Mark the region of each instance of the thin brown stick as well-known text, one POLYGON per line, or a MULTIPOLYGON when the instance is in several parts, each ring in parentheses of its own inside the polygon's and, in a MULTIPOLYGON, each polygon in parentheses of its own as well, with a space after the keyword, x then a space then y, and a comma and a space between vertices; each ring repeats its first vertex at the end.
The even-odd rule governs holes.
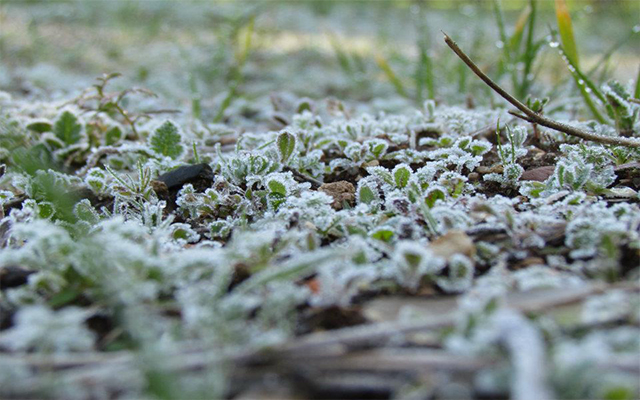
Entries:
POLYGON ((479 68, 458 46, 447 34, 443 32, 446 43, 469 68, 493 90, 524 114, 512 113, 511 114, 532 123, 538 124, 557 131, 586 140, 606 144, 631 147, 640 147, 640 141, 635 139, 614 137, 607 137, 593 134, 572 126, 550 119, 538 114, 514 97, 492 80, 485 74, 479 68))

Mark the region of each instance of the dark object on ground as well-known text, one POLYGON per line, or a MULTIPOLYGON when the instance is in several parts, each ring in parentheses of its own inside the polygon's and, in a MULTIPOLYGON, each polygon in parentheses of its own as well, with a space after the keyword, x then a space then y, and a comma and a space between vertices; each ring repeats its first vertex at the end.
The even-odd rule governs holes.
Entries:
POLYGON ((29 197, 24 194, 20 194, 16 196, 16 197, 2 205, 3 213, 5 216, 9 215, 12 209, 19 209, 22 207, 22 203, 29 197))
POLYGON ((332 330, 359 325, 363 324, 367 322, 366 318, 363 316, 361 308, 357 306, 349 307, 330 306, 326 308, 314 308, 307 310, 302 315, 298 325, 298 334, 306 334, 315 331, 332 330))
POLYGON ((614 168, 617 178, 615 184, 629 187, 635 190, 640 189, 640 162, 632 162, 628 163, 619 165, 614 168))
POLYGON ((212 169, 208 164, 202 163, 201 164, 182 166, 159 176, 156 180, 151 180, 151 185, 159 199, 166 201, 167 207, 165 210, 166 215, 174 211, 177 207, 176 201, 178 193, 183 186, 191 183, 197 192, 202 192, 213 186, 214 174, 212 169))
POLYGON ((26 284, 28 280, 28 276, 36 272, 34 271, 28 270, 21 267, 13 266, 8 266, 0 268, 0 290, 5 290, 9 288, 14 288, 26 284))
POLYGON ((211 168, 208 164, 203 163, 201 164, 191 165, 179 167, 158 177, 157 180, 165 184, 169 191, 179 189, 185 185, 191 183, 197 191, 200 191, 210 187, 213 183, 214 174, 211 168))

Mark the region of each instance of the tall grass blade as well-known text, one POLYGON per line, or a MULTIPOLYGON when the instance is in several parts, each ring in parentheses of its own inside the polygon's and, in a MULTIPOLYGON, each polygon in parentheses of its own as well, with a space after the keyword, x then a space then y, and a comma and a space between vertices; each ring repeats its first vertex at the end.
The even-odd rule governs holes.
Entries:
POLYGON ((432 99, 435 98, 434 75, 433 69, 434 65, 431 55, 429 53, 430 46, 429 33, 426 24, 426 4, 421 3, 418 8, 417 23, 416 30, 418 34, 418 38, 417 45, 419 54, 418 61, 415 72, 416 94, 416 103, 421 104, 425 97, 426 90, 426 98, 432 99))
MULTIPOLYGON (((563 45, 558 45, 558 49, 561 55, 567 64, 567 66, 587 106, 596 120, 601 123, 606 123, 606 119, 602 115, 598 109, 592 98, 592 95, 596 97, 603 104, 607 105, 607 100, 599 89, 588 76, 583 73, 577 65, 573 63, 567 55, 563 45)), ((551 34, 555 37, 554 32, 551 34)))
POLYGON ((511 64, 511 55, 505 26, 504 17, 501 0, 493 0, 493 9, 495 16, 498 29, 499 37, 502 44, 502 47, 504 59, 503 63, 501 65, 501 69, 500 74, 504 73, 505 69, 505 64, 511 64))
POLYGON ((221 122, 224 116, 224 113, 238 95, 238 90, 244 79, 243 70, 251 48, 254 27, 255 17, 251 17, 243 28, 239 29, 237 35, 237 45, 235 55, 236 63, 233 67, 232 72, 232 78, 227 95, 223 100, 217 113, 214 118, 214 122, 221 122))
POLYGON ((640 66, 638 70, 638 75, 636 79, 636 83, 634 93, 634 98, 639 99, 640 99, 640 66))
POLYGON ((503 12, 501 0, 493 0, 493 9, 496 19, 500 39, 505 46, 503 48, 507 49, 507 55, 508 53, 508 48, 506 47, 507 41, 507 36, 505 27, 504 16, 504 12, 503 12))
POLYGON ((579 62, 577 46, 574 35, 573 30, 571 17, 565 0, 555 0, 555 8, 558 27, 559 32, 566 55, 571 62, 576 66, 578 66, 579 62))
POLYGON ((433 63, 425 44, 420 44, 420 51, 418 63, 416 71, 416 92, 417 102, 421 103, 424 98, 424 92, 426 89, 426 96, 429 100, 435 98, 434 76, 433 69, 433 63))
POLYGON ((524 97, 526 96, 532 81, 531 76, 531 71, 533 63, 535 59, 538 48, 535 45, 534 40, 535 26, 537 10, 536 0, 530 0, 529 4, 531 11, 527 23, 527 38, 525 50, 523 56, 523 60, 524 66, 522 78, 519 90, 520 97, 524 97))
POLYGON ((519 91, 521 86, 519 82, 517 64, 521 58, 520 50, 522 39, 524 35, 524 31, 526 27, 532 11, 531 7, 528 3, 525 8, 521 12, 516 22, 513 34, 504 45, 505 49, 504 52, 508 55, 508 59, 506 69, 510 71, 512 84, 515 91, 519 91))
MULTIPOLYGON (((596 120, 601 123, 606 123, 605 119, 599 111, 591 96, 592 93, 604 103, 604 97, 600 98, 602 95, 597 89, 594 91, 595 85, 575 67, 571 63, 567 57, 563 56, 566 60, 568 64, 568 68, 587 106, 596 120)), ((564 54, 564 50, 559 46, 561 53, 564 54)))
POLYGON ((577 65, 573 63, 567 55, 563 45, 559 45, 558 49, 563 58, 567 64, 569 70, 572 74, 577 80, 580 86, 584 86, 588 87, 593 94, 601 101, 606 104, 606 99, 598 87, 589 77, 585 75, 577 65))
MULTIPOLYGON (((519 16, 514 29, 514 32, 511 37, 508 44, 509 48, 509 51, 512 56, 519 54, 519 51, 525 28, 530 17, 532 10, 530 5, 528 4, 523 10, 519 16)), ((512 57, 515 59, 516 57, 512 57)))
POLYGON ((238 46, 236 52, 236 62, 238 66, 243 67, 246 61, 251 48, 252 40, 255 24, 255 17, 251 17, 245 27, 239 31, 238 36, 238 46))
POLYGON ((382 70, 387 78, 394 87, 398 94, 404 97, 408 97, 407 92, 404 87, 404 86, 387 61, 382 55, 378 54, 375 57, 375 58, 378 65, 382 70))
POLYGON ((332 47, 336 56, 338 63, 343 72, 349 76, 353 75, 353 69, 351 65, 351 62, 347 53, 343 49, 341 44, 335 36, 331 35, 329 39, 332 47))
POLYGON ((602 67, 607 67, 608 63, 615 52, 627 43, 632 38, 636 35, 640 35, 640 31, 632 29, 630 33, 625 37, 617 42, 606 51, 595 64, 586 74, 589 76, 593 76, 598 69, 602 67))

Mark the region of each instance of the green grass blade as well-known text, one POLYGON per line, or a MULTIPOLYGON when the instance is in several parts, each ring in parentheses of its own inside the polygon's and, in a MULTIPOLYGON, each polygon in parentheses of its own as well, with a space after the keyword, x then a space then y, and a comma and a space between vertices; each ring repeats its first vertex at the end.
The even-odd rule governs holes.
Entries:
POLYGON ((251 49, 255 18, 251 17, 245 26, 238 30, 237 37, 237 44, 235 56, 236 60, 236 65, 233 66, 231 73, 232 77, 227 96, 223 100, 217 113, 213 120, 215 122, 219 122, 223 120, 225 110, 230 106, 234 99, 238 97, 238 90, 244 79, 243 70, 245 64, 248 58, 249 53, 251 49))
POLYGON ((632 29, 630 33, 625 37, 617 42, 606 51, 595 64, 586 74, 588 76, 593 76, 598 69, 602 67, 606 67, 609 61, 615 52, 623 46, 632 39, 635 35, 640 35, 640 31, 632 29))
MULTIPOLYGON (((580 70, 571 64, 567 56, 564 57, 568 64, 568 68, 587 106, 596 120, 601 123, 606 123, 605 119, 599 111, 592 98, 591 95, 594 95, 605 104, 606 100, 604 97, 591 80, 584 76, 580 70)), ((564 54, 563 46, 559 46, 561 53, 564 54)))
POLYGON ((404 86, 387 61, 382 55, 378 54, 375 57, 375 58, 378 65, 382 70, 387 78, 394 87, 399 95, 404 97, 408 97, 407 92, 404 87, 404 86))
POLYGON ((634 98, 639 99, 640 99, 640 66, 638 70, 638 75, 636 79, 636 83, 634 93, 634 98))
POLYGON ((255 18, 251 17, 245 27, 242 28, 238 34, 238 46, 236 52, 236 62, 238 66, 243 67, 246 62, 249 53, 251 48, 255 24, 255 18))
POLYGON ((559 32, 566 55, 573 65, 578 66, 579 62, 577 46, 574 35, 573 30, 571 17, 565 0, 555 0, 555 8, 558 27, 559 32))
POLYGON ((592 96, 594 96, 604 105, 608 104, 604 96, 599 89, 588 76, 587 76, 580 70, 579 66, 573 63, 571 58, 567 54, 563 45, 558 43, 556 31, 552 30, 551 34, 553 46, 557 48, 562 57, 567 64, 567 67, 578 88, 585 103, 596 120, 601 123, 607 123, 607 122, 593 100, 592 96))
POLYGON ((424 92, 426 89, 428 99, 433 99, 435 95, 433 64, 432 60, 425 45, 421 43, 419 58, 416 71, 416 92, 417 102, 420 103, 424 97, 424 92))
POLYGON ((519 16, 515 26, 514 32, 511 37, 508 44, 510 53, 513 59, 518 58, 519 51, 521 43, 527 23, 530 17, 532 10, 530 5, 527 5, 523 10, 519 16))
POLYGON ((574 79, 577 80, 577 84, 587 106, 597 121, 604 124, 606 123, 606 120, 598 110, 589 93, 586 89, 584 85, 581 85, 574 75, 574 79))
POLYGON ((339 65, 343 72, 349 76, 353 75, 353 69, 351 65, 351 62, 348 55, 343 49, 341 44, 335 36, 331 35, 329 39, 331 45, 334 51, 335 55, 339 65))
POLYGON ((495 16, 499 34, 500 39, 503 45, 503 52, 506 62, 509 63, 511 59, 510 52, 504 19, 504 12, 503 12, 501 0, 493 0, 493 9, 495 16))
POLYGON ((531 11, 527 23, 527 39, 523 58, 524 66, 522 78, 519 89, 519 94, 522 99, 526 96, 532 81, 530 76, 533 63, 535 59, 537 51, 534 41, 535 26, 537 10, 536 0, 530 0, 529 4, 531 11))

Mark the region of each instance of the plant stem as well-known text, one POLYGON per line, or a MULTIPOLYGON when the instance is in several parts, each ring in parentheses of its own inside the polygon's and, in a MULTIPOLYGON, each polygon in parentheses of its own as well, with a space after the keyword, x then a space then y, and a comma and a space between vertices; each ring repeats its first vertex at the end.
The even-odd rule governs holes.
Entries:
POLYGON ((635 139, 614 137, 607 137, 593 134, 578 128, 548 118, 538 114, 507 92, 485 74, 479 68, 458 46, 444 31, 445 42, 468 67, 493 90, 524 114, 512 113, 511 114, 532 123, 535 123, 560 132, 586 140, 606 144, 640 148, 640 141, 635 139))

